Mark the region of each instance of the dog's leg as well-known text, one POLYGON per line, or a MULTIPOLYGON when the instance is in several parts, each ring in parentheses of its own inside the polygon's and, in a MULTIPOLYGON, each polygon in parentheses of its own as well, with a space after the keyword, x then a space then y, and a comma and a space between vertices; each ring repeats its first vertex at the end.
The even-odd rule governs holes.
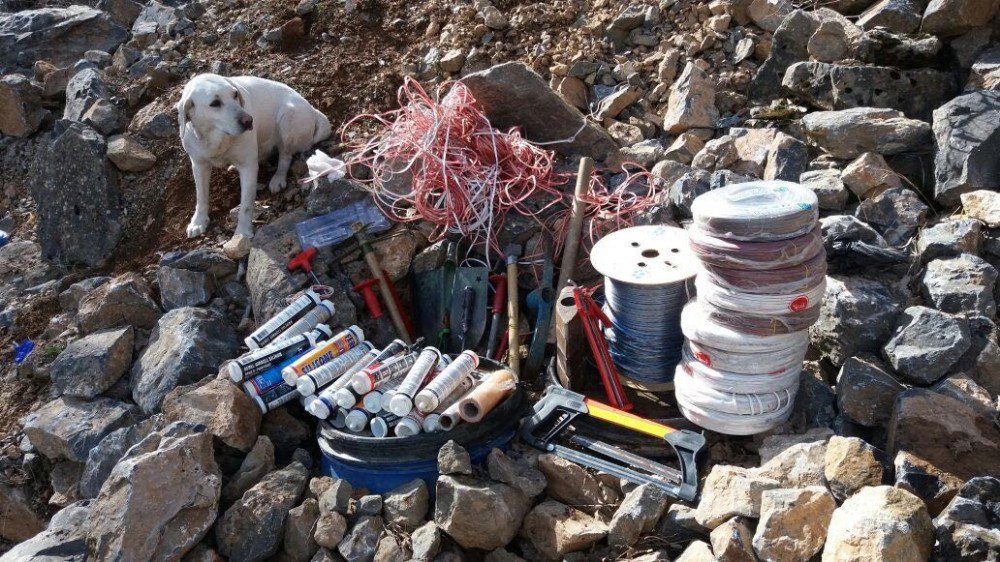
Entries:
POLYGON ((249 238, 253 236, 252 216, 256 194, 257 187, 258 165, 255 158, 250 163, 244 164, 238 168, 240 177, 241 187, 241 194, 237 225, 235 233, 245 236, 249 238))
POLYGON ((209 223, 209 193, 212 167, 208 162, 197 160, 192 158, 191 160, 195 186, 196 188, 196 200, 195 211, 186 231, 188 237, 191 238, 202 235, 206 230, 209 223))
POLYGON ((269 183, 269 189, 271 193, 276 194, 283 190, 286 186, 286 180, 292 158, 292 155, 283 148, 279 148, 278 162, 276 171, 269 183))

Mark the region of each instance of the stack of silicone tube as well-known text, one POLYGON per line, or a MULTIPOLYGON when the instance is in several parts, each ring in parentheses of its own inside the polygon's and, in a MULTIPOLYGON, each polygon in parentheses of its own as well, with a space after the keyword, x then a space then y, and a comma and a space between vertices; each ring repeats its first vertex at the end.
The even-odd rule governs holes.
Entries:
POLYGON ((686 338, 682 360, 675 375, 676 398, 683 414, 690 420, 707 429, 732 435, 746 435, 767 431, 788 419, 798 387, 801 368, 808 346, 808 328, 817 320, 825 288, 826 260, 819 228, 817 198, 811 190, 789 182, 763 181, 731 185, 702 195, 692 204, 693 224, 690 231, 691 247, 703 265, 695 281, 698 298, 685 306, 680 324, 686 338))

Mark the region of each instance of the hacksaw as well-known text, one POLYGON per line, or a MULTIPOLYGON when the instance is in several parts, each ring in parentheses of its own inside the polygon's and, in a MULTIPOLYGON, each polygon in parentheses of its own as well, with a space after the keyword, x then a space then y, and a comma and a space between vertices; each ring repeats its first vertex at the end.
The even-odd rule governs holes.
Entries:
POLYGON ((698 460, 707 453, 705 437, 693 431, 676 429, 620 410, 557 386, 549 386, 535 405, 531 416, 523 421, 520 430, 521 439, 532 446, 583 466, 613 475, 636 484, 652 484, 673 497, 687 501, 694 501, 698 494, 698 460), (583 415, 666 441, 676 453, 680 468, 673 468, 629 452, 610 444, 575 433, 566 436, 575 419, 583 415), (571 447, 555 442, 564 439, 576 447, 571 447))

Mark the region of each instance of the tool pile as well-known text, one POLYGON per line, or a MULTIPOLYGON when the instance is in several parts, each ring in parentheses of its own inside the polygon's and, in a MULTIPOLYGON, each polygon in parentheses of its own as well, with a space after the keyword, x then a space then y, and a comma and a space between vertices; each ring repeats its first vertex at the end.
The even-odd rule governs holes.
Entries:
POLYGON ((684 416, 703 427, 726 434, 745 435, 769 430, 788 418, 797 392, 801 367, 808 345, 808 327, 817 320, 825 288, 826 261, 819 229, 817 197, 811 190, 787 182, 765 181, 733 185, 701 195, 692 206, 694 221, 690 231, 692 248, 703 266, 695 281, 699 298, 686 306, 682 314, 682 330, 687 339, 675 378, 676 398, 684 416))

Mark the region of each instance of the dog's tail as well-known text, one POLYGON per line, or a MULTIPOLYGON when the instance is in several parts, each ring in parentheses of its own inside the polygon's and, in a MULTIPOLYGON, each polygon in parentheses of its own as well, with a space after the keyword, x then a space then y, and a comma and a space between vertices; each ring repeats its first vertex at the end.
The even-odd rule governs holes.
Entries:
POLYGON ((314 145, 328 138, 332 133, 332 128, 328 118, 324 114, 319 111, 314 109, 316 115, 315 126, 315 130, 312 142, 314 145))

